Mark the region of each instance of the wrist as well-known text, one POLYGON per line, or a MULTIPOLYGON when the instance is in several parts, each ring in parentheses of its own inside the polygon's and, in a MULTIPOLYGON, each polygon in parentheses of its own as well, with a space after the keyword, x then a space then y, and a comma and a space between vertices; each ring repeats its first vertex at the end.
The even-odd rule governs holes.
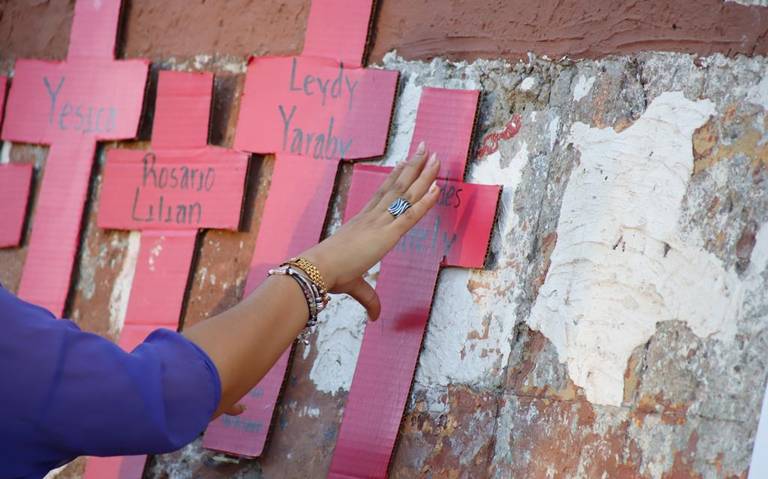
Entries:
POLYGON ((302 253, 300 256, 311 262, 317 268, 324 280, 329 291, 335 288, 337 279, 330 262, 327 258, 319 244, 302 253))

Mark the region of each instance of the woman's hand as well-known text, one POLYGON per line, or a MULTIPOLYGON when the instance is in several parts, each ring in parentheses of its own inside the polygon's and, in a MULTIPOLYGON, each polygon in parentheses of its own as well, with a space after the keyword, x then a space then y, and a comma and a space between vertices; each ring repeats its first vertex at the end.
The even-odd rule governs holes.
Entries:
MULTIPOLYGON (((440 166, 433 154, 428 161, 426 149, 422 143, 411 160, 397 166, 363 210, 334 234, 301 255, 318 266, 330 291, 349 294, 365 306, 372 319, 378 318, 381 307, 375 291, 362 276, 385 255, 438 201, 439 190, 434 182, 440 166), (413 205, 396 219, 386 210, 397 197, 403 197, 413 205)), ((204 350, 215 364, 221 383, 221 399, 216 413, 240 414, 244 409, 236 404, 252 387, 256 385, 295 339, 307 322, 307 306, 304 294, 293 279, 282 275, 274 275, 267 278, 239 304, 207 320, 185 329, 184 334, 204 350)))
POLYGON ((315 264, 323 276, 331 292, 349 294, 365 307, 371 319, 375 320, 379 315, 381 307, 375 289, 363 279, 363 275, 389 252, 404 235, 438 202, 439 190, 435 182, 439 169, 439 162, 434 154, 429 156, 423 141, 410 160, 398 164, 363 210, 334 234, 301 255, 315 264), (413 206, 397 218, 386 210, 397 197, 405 198, 413 206))

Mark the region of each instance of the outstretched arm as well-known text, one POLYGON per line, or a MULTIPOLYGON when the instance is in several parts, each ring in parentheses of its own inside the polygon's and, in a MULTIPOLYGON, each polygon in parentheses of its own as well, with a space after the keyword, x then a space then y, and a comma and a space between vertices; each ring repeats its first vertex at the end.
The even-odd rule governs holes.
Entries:
MULTIPOLYGON (((349 294, 365 307, 371 319, 376 319, 380 311, 379 300, 374 289, 363 279, 363 275, 381 259, 437 202, 439 191, 435 183, 440 165, 434 155, 428 156, 423 143, 410 160, 398 165, 362 211, 333 235, 302 254, 319 268, 331 292, 349 294), (400 196, 414 205, 397 219, 387 211, 388 206, 400 196)), ((269 277, 243 301, 231 309, 185 330, 183 334, 207 353, 218 370, 222 392, 217 414, 239 412, 233 405, 258 383, 305 326, 308 316, 308 308, 301 289, 293 279, 286 276, 275 275, 269 277)))

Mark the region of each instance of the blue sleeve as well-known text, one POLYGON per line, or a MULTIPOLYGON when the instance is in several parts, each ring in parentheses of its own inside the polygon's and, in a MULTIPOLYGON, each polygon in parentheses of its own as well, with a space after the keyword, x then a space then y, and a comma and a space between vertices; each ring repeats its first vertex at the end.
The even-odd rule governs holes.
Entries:
POLYGON ((130 354, 102 337, 81 331, 73 322, 57 319, 48 311, 20 300, 0 287, 0 449, 0 463, 3 469, 2 477, 27 476, 31 471, 47 469, 80 455, 129 455, 172 451, 192 441, 205 429, 219 402, 221 393, 218 373, 210 359, 201 349, 178 333, 167 330, 156 330, 130 354))

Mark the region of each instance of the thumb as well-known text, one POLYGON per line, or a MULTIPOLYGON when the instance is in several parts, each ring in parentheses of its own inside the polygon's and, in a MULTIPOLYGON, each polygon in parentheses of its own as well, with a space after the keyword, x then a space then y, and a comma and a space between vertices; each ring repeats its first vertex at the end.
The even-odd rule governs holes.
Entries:
POLYGON ((346 284, 339 292, 345 293, 349 295, 361 304, 366 310, 371 320, 376 320, 380 314, 381 306, 379 298, 374 288, 360 276, 358 278, 346 284))

